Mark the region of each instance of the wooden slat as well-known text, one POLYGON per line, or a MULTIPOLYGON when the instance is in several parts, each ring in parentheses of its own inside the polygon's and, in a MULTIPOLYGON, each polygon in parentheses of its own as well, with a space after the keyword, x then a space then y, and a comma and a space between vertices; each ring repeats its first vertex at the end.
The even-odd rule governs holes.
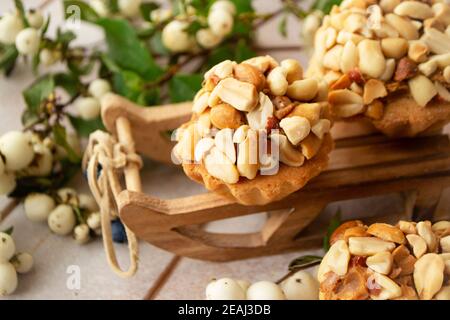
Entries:
POLYGON ((400 161, 406 160, 412 162, 432 156, 437 156, 441 155, 445 156, 450 154, 450 144, 447 136, 438 136, 434 137, 427 137, 412 139, 403 139, 380 142, 373 144, 369 140, 366 145, 336 148, 330 155, 330 164, 328 170, 333 170, 355 168, 364 166, 393 164, 400 161))

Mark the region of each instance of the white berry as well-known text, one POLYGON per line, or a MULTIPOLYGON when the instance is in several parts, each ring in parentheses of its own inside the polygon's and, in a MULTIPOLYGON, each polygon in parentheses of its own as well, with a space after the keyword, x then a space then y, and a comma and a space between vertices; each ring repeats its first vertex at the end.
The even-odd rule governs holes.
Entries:
POLYGON ((53 168, 53 155, 51 151, 48 147, 44 146, 42 142, 38 144, 34 145, 35 160, 26 168, 24 170, 24 174, 27 176, 38 176, 43 177, 48 176, 51 172, 53 168))
POLYGON ((48 223, 50 230, 59 235, 66 235, 72 232, 75 226, 76 222, 75 215, 72 208, 68 205, 63 204, 57 206, 50 214, 48 218, 48 223))
POLYGON ((10 295, 16 290, 18 282, 17 273, 14 267, 11 263, 7 262, 8 263, 0 263, 0 297, 10 295))
POLYGON ((24 210, 26 215, 28 219, 32 221, 37 222, 47 221, 48 217, 50 213, 55 207, 55 202, 53 198, 46 194, 38 193, 34 193, 29 195, 25 198, 24 205, 24 210))
POLYGON ((150 17, 151 21, 155 23, 160 23, 165 21, 171 17, 172 15, 172 10, 169 9, 159 8, 152 11, 151 10, 150 17))
POLYGON ((225 0, 221 0, 214 2, 210 8, 210 12, 215 11, 225 11, 231 14, 231 15, 235 15, 236 13, 236 9, 235 5, 231 1, 225 0))
POLYGON ((2 136, 0 139, 0 151, 6 159, 6 163, 5 169, 13 171, 20 170, 26 167, 30 164, 34 157, 34 152, 28 135, 22 132, 18 131, 10 131, 2 136))
POLYGON ((7 262, 12 258, 14 254, 16 249, 15 244, 13 239, 9 234, 2 232, 0 232, 0 263, 4 263, 7 262))
POLYGON ((23 28, 23 23, 21 19, 18 15, 14 14, 7 14, 0 19, 0 42, 4 44, 14 44, 16 38, 19 33, 23 28))
POLYGON ((59 60, 60 56, 59 51, 53 51, 46 48, 42 49, 39 55, 39 57, 40 63, 41 63, 45 66, 50 66, 57 62, 59 60))
POLYGON ((89 212, 94 212, 99 210, 99 208, 95 199, 92 195, 88 194, 79 194, 78 197, 79 202, 79 206, 80 208, 88 211, 89 212))
POLYGON ((307 272, 303 271, 298 271, 293 275, 288 278, 281 283, 281 287, 285 295, 288 300, 317 300, 319 295, 319 284, 317 280, 313 276, 307 272))
POLYGON ((210 30, 212 29, 200 29, 196 34, 196 38, 199 45, 207 49, 212 48, 216 46, 221 42, 223 38, 221 36, 217 35, 210 30))
POLYGON ((84 244, 88 242, 90 238, 90 233, 89 235, 90 230, 88 225, 86 224, 81 224, 77 226, 76 226, 73 232, 73 236, 75 240, 78 244, 84 244))
POLYGON ((249 281, 245 280, 237 279, 236 281, 244 291, 245 292, 247 291, 251 284, 249 281))
POLYGON ((92 96, 100 100, 105 94, 111 91, 111 87, 108 81, 107 81, 103 79, 97 79, 93 81, 92 81, 89 86, 88 91, 92 96))
POLYGON ((227 35, 232 31, 233 25, 234 22, 233 17, 229 12, 225 11, 220 11, 217 10, 209 12, 208 17, 208 24, 210 28, 216 35, 221 36, 223 37, 227 35))
POLYGON ((188 27, 188 23, 184 21, 180 21, 174 20, 167 24, 164 28, 162 32, 162 42, 166 48, 173 52, 183 52, 189 50, 193 45, 193 38, 184 30, 188 27))
POLYGON ((0 175, 0 195, 6 195, 12 192, 16 187, 16 179, 14 174, 12 173, 3 173, 1 174, 0 175))
POLYGON ((40 37, 39 33, 36 29, 32 28, 26 28, 17 35, 15 44, 17 49, 21 54, 26 55, 33 55, 37 53, 39 49, 40 41, 40 37))
POLYGON ((101 226, 101 217, 99 212, 92 212, 88 217, 86 222, 90 229, 95 230, 99 229, 101 226))
POLYGON ((100 17, 107 17, 110 13, 107 3, 106 4, 105 0, 92 0, 90 3, 90 5, 94 10, 100 17))
POLYGON ((24 252, 23 253, 19 253, 15 255, 11 261, 17 273, 22 273, 20 274, 28 273, 32 268, 34 264, 34 260, 31 254, 24 252))
POLYGON ((260 281, 253 284, 248 288, 247 293, 247 300, 285 300, 286 298, 283 293, 280 287, 276 284, 272 282, 268 281, 260 281))
POLYGON ((214 280, 207 285, 206 290, 206 296, 207 300, 245 300, 245 292, 239 284, 234 280, 230 278, 223 278, 218 280, 214 280))
POLYGON ((43 26, 44 22, 44 18, 41 12, 36 10, 31 10, 27 12, 26 17, 29 24, 32 28, 39 29, 43 26))
POLYGON ((76 107, 81 118, 85 120, 91 120, 97 118, 100 114, 101 108, 99 100, 93 97, 82 97, 84 98, 79 98, 75 103, 75 107, 76 107))
POLYGON ((141 0, 119 0, 118 3, 119 9, 122 14, 127 17, 132 17, 136 16, 139 12, 139 9, 142 2, 141 0))
POLYGON ((304 40, 308 45, 312 45, 314 41, 314 36, 316 32, 319 28, 321 24, 321 18, 316 12, 312 12, 314 13, 309 14, 304 20, 302 28, 302 36, 304 40))
POLYGON ((57 194, 60 199, 62 203, 77 206, 79 205, 79 201, 77 192, 72 188, 62 188, 58 190, 57 189, 57 194))

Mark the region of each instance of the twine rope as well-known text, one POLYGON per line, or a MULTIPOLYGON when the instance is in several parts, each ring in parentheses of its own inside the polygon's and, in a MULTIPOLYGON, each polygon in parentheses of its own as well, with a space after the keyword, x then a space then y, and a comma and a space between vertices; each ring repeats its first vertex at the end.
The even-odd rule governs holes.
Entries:
POLYGON ((116 199, 119 194, 123 189, 120 180, 121 173, 126 166, 130 165, 137 165, 140 169, 142 166, 142 161, 139 155, 131 152, 108 133, 101 131, 96 131, 90 135, 90 139, 83 158, 83 169, 86 170, 89 187, 100 208, 102 236, 105 252, 109 266, 118 276, 125 278, 131 277, 136 273, 138 266, 138 243, 135 234, 124 225, 127 237, 130 264, 127 270, 123 270, 120 266, 117 260, 116 253, 112 239, 111 224, 111 220, 119 216, 116 199))

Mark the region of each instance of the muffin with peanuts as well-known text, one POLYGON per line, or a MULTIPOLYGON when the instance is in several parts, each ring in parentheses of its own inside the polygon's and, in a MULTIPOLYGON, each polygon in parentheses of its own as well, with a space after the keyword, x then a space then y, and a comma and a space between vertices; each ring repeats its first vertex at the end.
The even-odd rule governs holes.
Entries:
POLYGON ((340 6, 334 6, 329 15, 325 17, 315 37, 314 52, 307 74, 324 77, 330 86, 329 100, 331 113, 337 119, 366 121, 388 136, 413 136, 438 130, 450 120, 450 6, 448 2, 436 0, 425 1, 375 0, 344 0, 340 6))
POLYGON ((358 220, 346 221, 334 231, 330 238, 330 249, 322 260, 318 270, 318 279, 320 283, 319 299, 325 300, 450 300, 450 221, 441 221, 434 223, 427 221, 414 222, 408 221, 399 221, 395 226, 384 223, 375 223, 369 226, 358 220))
POLYGON ((181 163, 187 176, 200 183, 210 190, 231 198, 237 202, 247 205, 260 205, 281 199, 303 187, 306 183, 327 167, 329 153, 334 146, 329 132, 332 124, 330 120, 327 99, 328 85, 323 81, 303 77, 303 69, 296 60, 288 59, 278 62, 270 56, 260 56, 238 63, 229 60, 223 61, 206 72, 202 88, 194 98, 192 119, 177 129, 175 135, 178 142, 174 148, 173 155, 181 163))

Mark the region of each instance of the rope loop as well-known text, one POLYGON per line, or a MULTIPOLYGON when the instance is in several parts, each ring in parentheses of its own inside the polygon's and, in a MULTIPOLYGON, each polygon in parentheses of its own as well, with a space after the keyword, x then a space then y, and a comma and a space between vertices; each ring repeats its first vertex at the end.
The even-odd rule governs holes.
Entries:
POLYGON ((113 271, 120 276, 126 278, 133 276, 136 273, 138 264, 138 245, 136 237, 133 232, 125 226, 128 242, 130 264, 127 270, 122 270, 118 263, 112 239, 111 225, 111 221, 119 216, 116 199, 119 194, 123 189, 120 183, 120 175, 124 168, 131 163, 136 164, 141 168, 142 166, 142 160, 140 156, 135 153, 128 150, 127 147, 121 144, 111 135, 102 131, 96 131, 90 135, 89 142, 83 158, 83 168, 86 172, 89 186, 93 195, 100 207, 102 235, 103 239, 104 247, 108 263, 113 271))

